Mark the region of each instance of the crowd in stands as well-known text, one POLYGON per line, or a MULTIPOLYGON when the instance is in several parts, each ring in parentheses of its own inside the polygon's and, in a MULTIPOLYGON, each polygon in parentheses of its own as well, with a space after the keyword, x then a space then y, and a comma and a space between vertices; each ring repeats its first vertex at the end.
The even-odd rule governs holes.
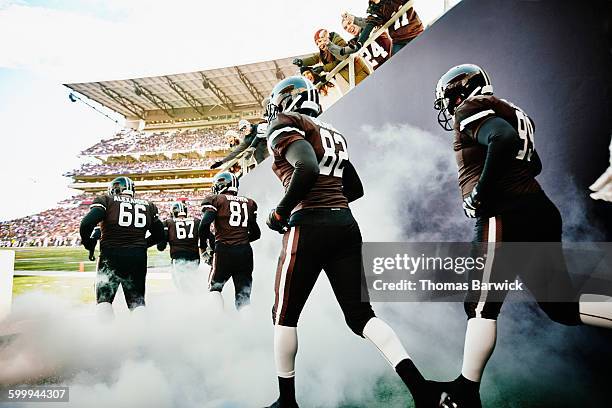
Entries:
POLYGON ((81 219, 87 212, 89 206, 77 206, 72 208, 64 207, 58 207, 33 215, 5 222, 0 222, 0 247, 46 246, 75 246, 80 244, 78 233, 79 223, 81 219))
MULTIPOLYGON (((352 38, 347 41, 342 35, 322 28, 315 31, 314 40, 319 52, 302 59, 296 59, 292 62, 300 68, 300 73, 316 84, 324 96, 334 85, 325 76, 353 53, 358 53, 355 63, 355 84, 359 83, 423 31, 423 26, 415 10, 411 6, 381 35, 364 47, 370 36, 384 26, 409 0, 371 0, 363 18, 345 12, 341 14, 342 27, 352 38)), ((78 230, 80 221, 87 211, 93 197, 83 194, 60 202, 57 207, 34 215, 6 222, 0 222, 0 246, 79 246, 78 230)), ((82 155, 103 155, 222 149, 239 145, 240 140, 233 130, 234 126, 216 129, 192 129, 151 133, 126 130, 83 151, 82 155)), ((153 170, 186 167, 193 168, 201 167, 210 168, 212 161, 207 159, 183 159, 175 160, 144 161, 115 163, 87 164, 66 175, 113 175, 142 173, 153 170)), ((209 191, 174 191, 164 192, 137 193, 137 197, 147 199, 157 204, 161 218, 166 218, 170 213, 171 202, 178 200, 186 200, 192 214, 199 214, 198 204, 209 191)), ((349 83, 349 65, 339 71, 339 76, 349 83)), ((232 171, 241 172, 238 167, 232 171)))
POLYGON ((208 169, 215 160, 209 159, 175 159, 173 160, 164 160, 144 161, 112 163, 83 164, 80 168, 64 174, 66 176, 80 176, 103 175, 122 175, 147 173, 154 170, 179 169, 181 168, 200 169, 208 169))
MULTIPOLYGON (((314 41, 319 51, 302 59, 297 58, 292 62, 300 68, 300 73, 313 82, 319 89, 322 95, 327 95, 329 89, 335 86, 326 75, 331 72, 344 60, 354 53, 358 53, 358 57, 354 61, 355 85, 359 84, 365 78, 374 70, 378 68, 393 55, 415 38, 424 30, 423 24, 413 7, 409 7, 399 18, 369 44, 365 45, 371 35, 375 34, 382 27, 406 4, 409 0, 369 0, 368 7, 365 11, 365 17, 359 17, 345 12, 340 15, 343 30, 353 38, 346 40, 341 34, 329 31, 324 28, 318 29, 314 35, 314 41)), ((345 81, 344 88, 350 81, 348 64, 337 73, 345 81)), ((333 79, 337 85, 338 76, 333 79)))
MULTIPOLYGON (((37 214, 8 221, 0 222, 0 247, 37 247, 60 246, 77 246, 81 244, 78 231, 80 222, 89 209, 89 204, 94 200, 94 195, 86 194, 81 194, 59 202, 56 207, 37 214)), ((161 220, 169 217, 172 202, 179 200, 186 202, 192 215, 199 215, 199 206, 204 197, 211 192, 207 190, 181 190, 177 191, 145 192, 136 192, 136 197, 154 202, 158 209, 161 220)))
POLYGON ((150 133, 148 132, 126 131, 118 133, 115 137, 103 140, 82 152, 83 155, 103 155, 132 153, 165 152, 189 150, 207 150, 218 149, 227 147, 227 139, 224 134, 230 127, 225 128, 212 129, 191 129, 150 133))

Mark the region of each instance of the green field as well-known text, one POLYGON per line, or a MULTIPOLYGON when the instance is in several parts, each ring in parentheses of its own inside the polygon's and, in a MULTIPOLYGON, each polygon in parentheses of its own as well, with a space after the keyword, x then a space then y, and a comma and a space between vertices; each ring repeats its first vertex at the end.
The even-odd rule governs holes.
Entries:
MULTIPOLYGON (((88 252, 82 247, 57 247, 40 248, 32 247, 30 248, 11 248, 15 253, 15 271, 47 271, 78 272, 81 261, 84 265, 84 271, 95 271, 97 262, 88 260, 88 252)), ((168 251, 162 252, 157 251, 154 247, 148 251, 149 266, 157 267, 161 267, 169 265, 169 256, 168 251)), ((96 259, 99 254, 96 250, 96 259)))
MULTIPOLYGON (((92 272, 96 270, 96 261, 89 261, 87 251, 82 248, 50 247, 48 248, 12 248, 15 252, 15 277, 13 281, 13 295, 18 296, 34 290, 57 294, 70 299, 85 302, 94 302, 94 284, 93 279, 82 278, 78 276, 81 261, 85 272, 92 272), (28 276, 18 276, 20 271, 45 271, 74 272, 76 277, 28 276)), ((164 267, 169 265, 169 255, 167 251, 162 253, 153 248, 148 251, 149 266, 158 267, 164 267)), ((151 280, 146 284, 154 291, 163 289, 167 283, 151 280)), ((96 251, 96 258, 100 255, 96 251)))

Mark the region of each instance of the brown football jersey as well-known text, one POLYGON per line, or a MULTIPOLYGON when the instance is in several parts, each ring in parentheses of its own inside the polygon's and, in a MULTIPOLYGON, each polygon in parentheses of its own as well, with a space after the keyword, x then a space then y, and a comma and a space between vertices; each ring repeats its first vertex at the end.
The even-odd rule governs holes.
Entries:
POLYGON ((237 196, 229 194, 214 194, 206 197, 202 204, 202 211, 212 210, 216 212, 216 216, 214 222, 215 242, 230 245, 246 244, 250 242, 249 239, 248 226, 250 222, 255 222, 257 214, 257 204, 252 199, 242 196, 237 196))
POLYGON ((454 149, 458 166, 458 175, 459 183, 463 197, 467 197, 478 182, 483 169, 487 153, 487 147, 481 144, 476 140, 478 129, 483 122, 494 116, 504 119, 516 130, 520 138, 517 142, 516 157, 509 164, 503 173, 496 186, 496 191, 501 196, 515 195, 540 191, 541 189, 530 168, 530 163, 534 150, 534 122, 518 107, 502 99, 499 99, 492 95, 480 95, 467 99, 456 108, 454 116, 454 149))
POLYGON ((170 218, 164 221, 164 226, 167 230, 168 242, 170 246, 170 252, 172 259, 178 253, 183 252, 198 253, 198 232, 200 221, 200 219, 189 217, 179 217, 175 218, 170 218))
POLYGON ((363 48, 360 54, 364 59, 375 70, 379 67, 391 56, 392 50, 392 40, 386 32, 383 32, 376 40, 366 47, 363 48))
MULTIPOLYGON (((415 10, 411 7, 389 27, 389 33, 394 42, 399 42, 408 41, 413 39, 423 32, 424 28, 422 23, 415 10)), ((409 1, 407 0, 384 0, 376 5, 370 4, 370 15, 368 15, 366 22, 370 22, 376 25, 383 25, 403 6, 409 1)))
MULTIPOLYGON (((394 24, 389 27, 389 31, 392 39, 397 42, 402 41, 408 41, 413 39, 424 31, 423 25, 414 8, 409 8, 394 24)), ((397 7, 393 13, 399 10, 408 0, 400 0, 396 1, 397 7)))
POLYGON ((285 153, 290 144, 298 140, 305 140, 312 145, 319 164, 319 175, 314 185, 304 198, 295 208, 293 212, 306 208, 348 208, 348 199, 343 195, 342 176, 345 162, 349 160, 346 138, 331 126, 315 118, 293 112, 288 113, 280 113, 270 125, 268 131, 268 146, 274 159, 272 169, 287 190, 295 168, 285 159, 285 153))
POLYGON ((111 195, 105 194, 96 197, 89 208, 102 208, 105 212, 105 217, 101 224, 101 231, 100 248, 136 247, 146 248, 146 232, 151 229, 152 225, 158 218, 158 211, 155 205, 149 201, 130 197, 127 195, 111 195))

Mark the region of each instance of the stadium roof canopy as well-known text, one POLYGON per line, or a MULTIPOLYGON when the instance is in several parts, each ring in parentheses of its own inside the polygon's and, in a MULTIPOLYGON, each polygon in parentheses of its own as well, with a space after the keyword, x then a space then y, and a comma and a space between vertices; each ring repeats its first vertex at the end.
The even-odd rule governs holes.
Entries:
POLYGON ((263 99, 268 96, 272 88, 279 80, 296 73, 295 67, 291 62, 295 56, 281 59, 200 71, 168 75, 120 80, 64 84, 70 89, 124 116, 129 121, 144 121, 148 128, 156 124, 174 124, 178 122, 217 122, 226 117, 235 117, 248 111, 261 112, 263 99))

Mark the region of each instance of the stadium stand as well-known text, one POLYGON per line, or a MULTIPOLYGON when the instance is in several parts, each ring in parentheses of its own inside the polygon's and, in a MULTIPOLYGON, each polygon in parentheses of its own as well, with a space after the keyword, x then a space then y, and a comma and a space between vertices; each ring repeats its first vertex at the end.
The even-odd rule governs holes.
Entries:
POLYGON ((230 126, 226 126, 215 129, 192 129, 149 133, 145 132, 129 131, 124 131, 109 139, 103 140, 87 149, 81 153, 86 156, 111 155, 131 153, 168 152, 191 150, 210 150, 227 147, 227 141, 224 136, 225 132, 234 127, 230 126))
MULTIPOLYGON (((194 206, 207 193, 213 176, 218 171, 230 170, 240 176, 254 167, 254 163, 239 156, 216 171, 210 169, 211 164, 231 151, 227 132, 234 129, 239 119, 247 119, 255 123, 261 120, 263 110, 262 101, 279 79, 300 73, 291 61, 305 56, 296 56, 283 59, 189 73, 115 81, 72 84, 66 84, 67 87, 125 116, 127 128, 109 138, 103 140, 80 152, 85 161, 80 167, 63 174, 73 179, 71 187, 85 192, 58 203, 56 207, 27 217, 0 223, 0 246, 49 246, 78 245, 78 224, 96 194, 105 190, 108 182, 118 175, 128 175, 136 181, 138 196, 155 202, 162 214, 167 213, 171 202, 180 199, 194 206)), ((359 53, 349 56, 330 72, 322 73, 330 83, 343 83, 343 91, 321 103, 327 108, 355 85, 355 61, 360 59, 359 53), (340 70, 348 68, 348 78, 341 78, 340 70)), ((364 49, 410 8, 414 1, 408 1, 386 24, 375 32, 364 45, 364 49)))
MULTIPOLYGON (((0 247, 28 247, 35 246, 39 247, 56 246, 77 246, 81 244, 78 234, 79 222, 86 213, 95 195, 81 194, 59 202, 56 207, 36 214, 0 223, 0 247)), ((175 201, 185 201, 190 208, 195 211, 204 197, 210 191, 206 190, 188 190, 156 191, 137 193, 137 197, 153 201, 157 206, 161 217, 165 219, 170 213, 171 203, 175 201)))

